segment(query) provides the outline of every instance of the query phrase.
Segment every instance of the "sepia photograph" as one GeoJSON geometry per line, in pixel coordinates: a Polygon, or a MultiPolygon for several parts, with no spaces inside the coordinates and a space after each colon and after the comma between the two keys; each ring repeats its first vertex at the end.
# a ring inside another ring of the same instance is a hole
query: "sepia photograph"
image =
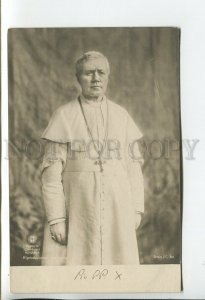
{"type": "Polygon", "coordinates": [[[11,28],[8,33],[9,132],[8,148],[10,203],[10,266],[45,266],[94,265],[99,266],[108,265],[166,265],[181,264],[182,178],[180,104],[180,29],[172,27],[116,27],[112,28],[11,28]]]}
{"type": "Polygon", "coordinates": [[[155,299],[204,299],[205,291],[204,186],[203,166],[205,162],[204,150],[205,68],[204,61],[205,45],[204,2],[187,0],[125,1],[103,1],[29,0],[2,0],[1,46],[1,105],[2,146],[1,151],[1,193],[1,299],[97,299],[116,298],[155,299]]]}

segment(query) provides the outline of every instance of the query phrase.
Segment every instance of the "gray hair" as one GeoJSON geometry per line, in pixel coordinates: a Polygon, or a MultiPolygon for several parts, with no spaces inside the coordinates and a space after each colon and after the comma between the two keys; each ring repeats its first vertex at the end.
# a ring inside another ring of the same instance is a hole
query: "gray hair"
{"type": "Polygon", "coordinates": [[[105,61],[107,66],[108,74],[110,73],[110,68],[108,60],[102,53],[95,51],[89,51],[85,53],[80,57],[78,58],[75,64],[76,72],[77,77],[80,73],[82,68],[82,64],[90,59],[99,58],[103,58],[105,61]]]}

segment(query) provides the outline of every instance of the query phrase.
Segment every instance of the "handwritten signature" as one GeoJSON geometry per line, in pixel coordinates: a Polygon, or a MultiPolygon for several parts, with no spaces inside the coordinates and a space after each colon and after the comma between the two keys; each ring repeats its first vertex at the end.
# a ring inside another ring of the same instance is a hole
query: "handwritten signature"
{"type": "Polygon", "coordinates": [[[100,270],[98,269],[93,272],[89,273],[88,272],[86,269],[80,269],[74,278],[74,280],[84,280],[88,279],[95,280],[100,280],[108,278],[111,276],[114,280],[121,280],[122,274],[115,270],[116,271],[112,272],[107,269],[100,270]]]}

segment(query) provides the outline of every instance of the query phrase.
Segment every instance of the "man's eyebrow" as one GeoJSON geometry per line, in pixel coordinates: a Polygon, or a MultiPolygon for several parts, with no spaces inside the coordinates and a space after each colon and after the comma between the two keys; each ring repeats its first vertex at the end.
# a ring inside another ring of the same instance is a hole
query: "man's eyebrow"
{"type": "Polygon", "coordinates": [[[96,70],[101,72],[105,72],[107,70],[104,68],[97,68],[96,70]]]}

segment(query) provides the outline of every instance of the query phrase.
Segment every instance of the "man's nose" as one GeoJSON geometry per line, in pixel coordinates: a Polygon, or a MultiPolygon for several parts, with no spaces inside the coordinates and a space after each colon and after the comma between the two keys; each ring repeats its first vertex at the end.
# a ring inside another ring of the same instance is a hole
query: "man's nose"
{"type": "Polygon", "coordinates": [[[92,80],[95,81],[100,81],[100,78],[98,73],[97,70],[93,72],[93,75],[92,80]]]}

